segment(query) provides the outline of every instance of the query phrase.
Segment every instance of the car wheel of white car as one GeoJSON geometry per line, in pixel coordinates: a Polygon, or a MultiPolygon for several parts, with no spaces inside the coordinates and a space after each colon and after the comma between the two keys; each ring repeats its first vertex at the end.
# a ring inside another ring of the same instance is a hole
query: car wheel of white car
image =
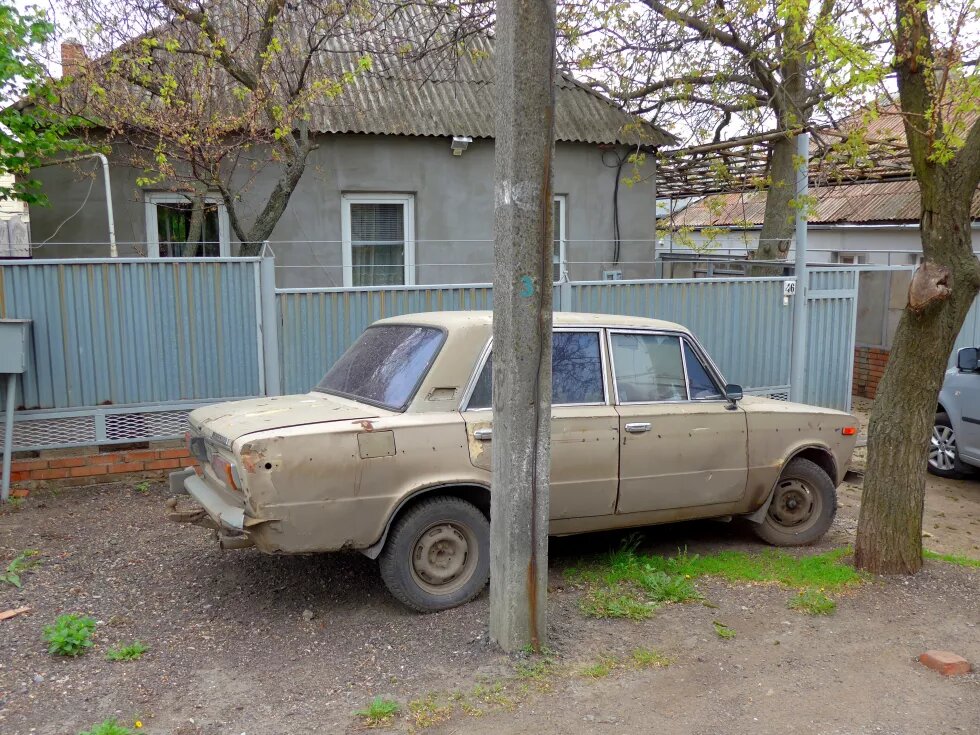
{"type": "Polygon", "coordinates": [[[927,468],[930,473],[940,477],[951,478],[957,478],[963,475],[965,469],[959,459],[954,429],[947,413],[939,411],[936,415],[930,442],[927,468]]]}
{"type": "Polygon", "coordinates": [[[801,458],[795,458],[787,465],[776,484],[773,496],[765,518],[761,523],[753,524],[753,529],[760,538],[769,543],[778,546],[806,545],[814,542],[823,536],[830,527],[836,512],[836,491],[833,482],[823,469],[811,461],[801,458]]]}
{"type": "Polygon", "coordinates": [[[470,503],[456,497],[438,497],[420,502],[402,515],[394,524],[379,559],[382,579],[389,590],[399,601],[420,612],[433,612],[458,606],[475,598],[485,587],[489,578],[489,553],[490,531],[489,521],[480,510],[470,503]]]}

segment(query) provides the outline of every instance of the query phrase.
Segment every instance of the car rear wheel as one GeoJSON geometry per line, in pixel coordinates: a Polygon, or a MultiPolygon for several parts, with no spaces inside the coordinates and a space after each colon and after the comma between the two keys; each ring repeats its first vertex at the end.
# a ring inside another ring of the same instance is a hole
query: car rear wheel
{"type": "Polygon", "coordinates": [[[753,531],[763,540],[775,546],[789,546],[810,544],[822,537],[831,526],[836,510],[836,490],[833,482],[823,469],[811,461],[801,458],[795,458],[788,463],[775,487],[773,497],[765,518],[761,523],[753,524],[753,531]]]}
{"type": "Polygon", "coordinates": [[[957,448],[955,432],[947,413],[938,411],[935,418],[930,442],[927,468],[930,473],[940,477],[951,478],[957,478],[962,476],[966,469],[960,461],[957,448]]]}
{"type": "Polygon", "coordinates": [[[482,512],[469,502],[455,497],[437,497],[423,501],[412,507],[395,521],[379,559],[382,579],[389,590],[399,601],[420,612],[433,612],[458,606],[475,598],[485,587],[489,578],[489,557],[490,529],[489,522],[482,512]]]}

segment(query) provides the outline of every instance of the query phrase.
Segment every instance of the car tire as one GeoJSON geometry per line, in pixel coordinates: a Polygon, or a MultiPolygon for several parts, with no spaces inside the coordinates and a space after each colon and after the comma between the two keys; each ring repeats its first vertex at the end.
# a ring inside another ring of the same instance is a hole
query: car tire
{"type": "Polygon", "coordinates": [[[787,464],[775,486],[772,501],[762,522],[753,525],[753,530],[758,537],[770,544],[777,546],[792,546],[812,544],[823,536],[831,526],[836,512],[837,498],[834,482],[820,466],[806,459],[796,457],[787,464]]]}
{"type": "Polygon", "coordinates": [[[927,468],[930,473],[939,477],[956,479],[964,476],[968,471],[964,464],[960,461],[956,441],[955,433],[950,418],[946,412],[937,412],[930,440],[929,453],[927,461],[927,468]]]}
{"type": "Polygon", "coordinates": [[[442,496],[421,501],[410,508],[395,521],[379,558],[381,577],[388,589],[400,602],[420,612],[427,613],[448,609],[469,602],[482,592],[488,582],[490,565],[490,524],[485,515],[473,504],[456,497],[442,496]]]}

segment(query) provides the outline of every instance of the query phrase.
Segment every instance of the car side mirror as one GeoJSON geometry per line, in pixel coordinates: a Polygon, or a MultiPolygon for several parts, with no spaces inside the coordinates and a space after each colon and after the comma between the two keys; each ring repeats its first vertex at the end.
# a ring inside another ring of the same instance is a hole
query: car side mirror
{"type": "Polygon", "coordinates": [[[730,403],[730,408],[734,408],[737,401],[743,400],[743,390],[741,386],[736,384],[727,384],[724,391],[725,397],[730,403]]]}
{"type": "Polygon", "coordinates": [[[960,371],[967,372],[976,372],[980,363],[980,349],[973,347],[960,349],[957,354],[957,367],[960,371]]]}

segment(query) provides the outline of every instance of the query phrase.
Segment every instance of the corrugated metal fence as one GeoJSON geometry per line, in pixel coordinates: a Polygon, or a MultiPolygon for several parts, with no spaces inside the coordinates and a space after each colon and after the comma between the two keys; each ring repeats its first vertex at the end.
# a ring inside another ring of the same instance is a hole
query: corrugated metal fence
{"type": "MultiPolygon", "coordinates": [[[[220,399],[308,390],[370,323],[383,317],[420,311],[492,309],[492,288],[487,284],[341,289],[275,289],[272,259],[107,260],[0,262],[0,316],[34,320],[29,371],[19,383],[14,437],[15,449],[125,442],[180,436],[188,409],[220,399]]],[[[792,335],[791,299],[783,298],[783,277],[565,283],[555,287],[555,309],[653,317],[683,323],[698,335],[728,379],[743,385],[749,392],[787,396],[792,335]]],[[[808,401],[844,408],[849,404],[857,275],[852,269],[824,269],[811,274],[808,401]]]]}

